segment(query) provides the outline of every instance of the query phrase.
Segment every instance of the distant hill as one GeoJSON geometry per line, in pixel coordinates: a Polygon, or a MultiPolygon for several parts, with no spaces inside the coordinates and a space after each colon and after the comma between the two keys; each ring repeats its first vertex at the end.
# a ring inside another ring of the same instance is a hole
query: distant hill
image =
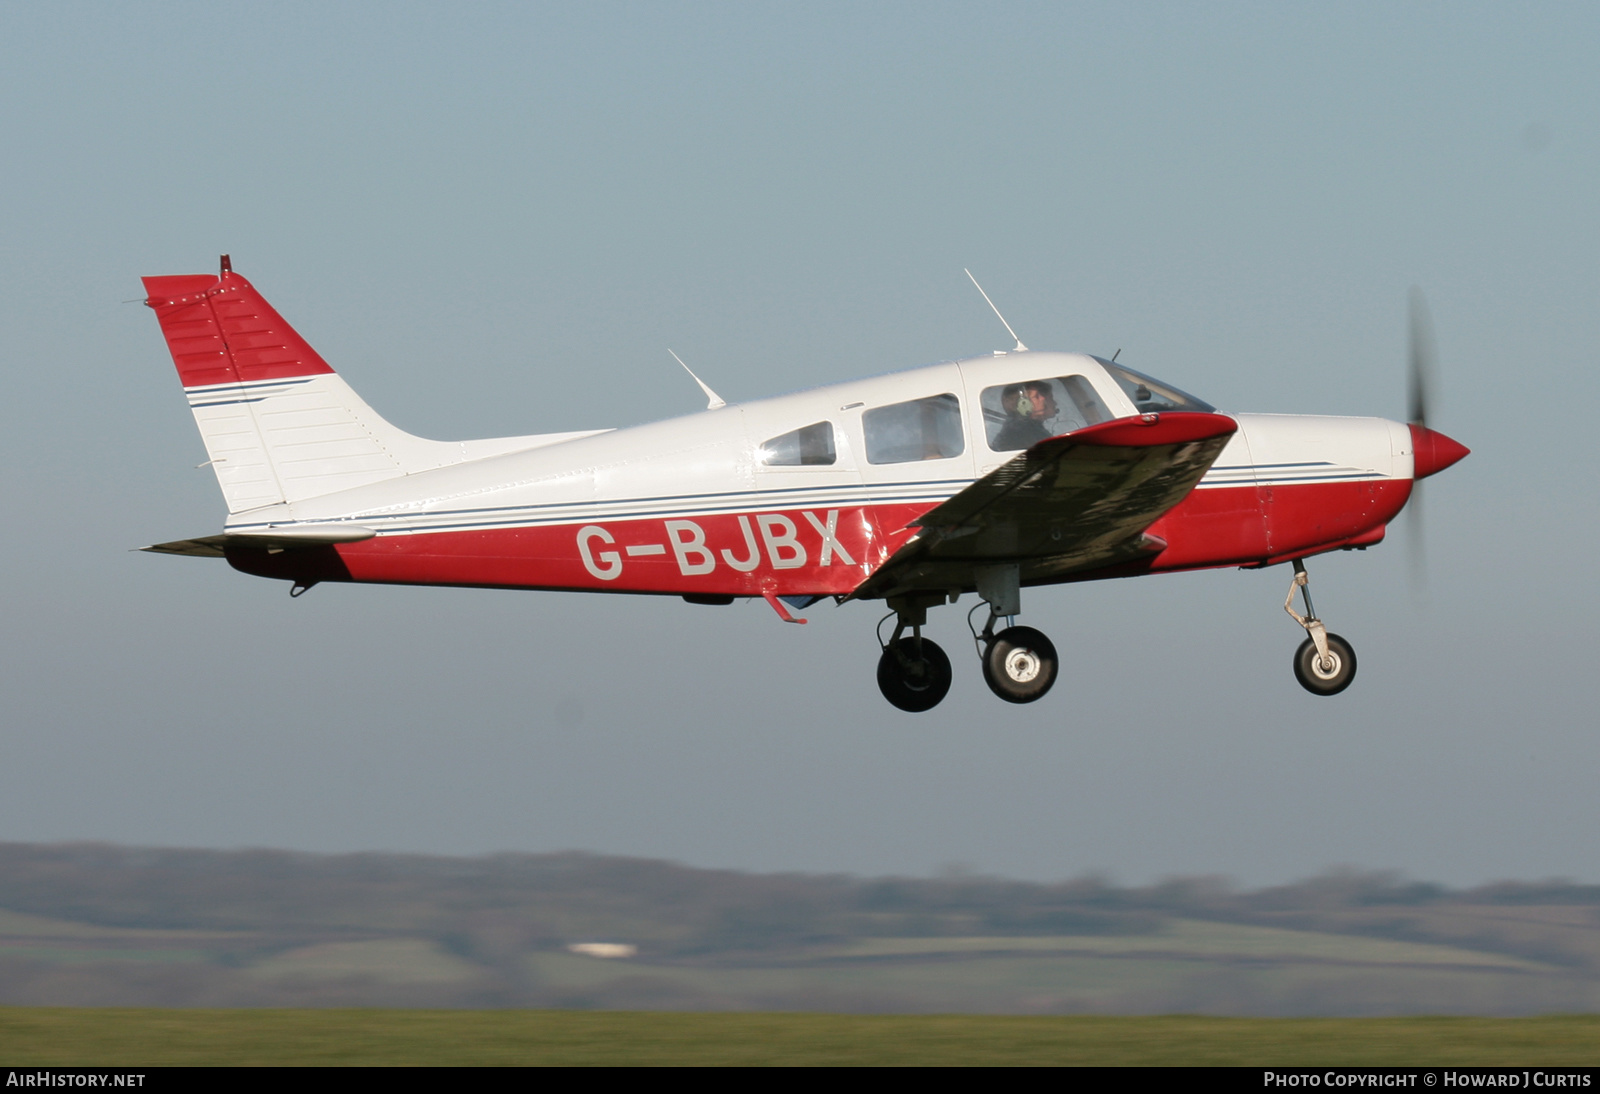
{"type": "Polygon", "coordinates": [[[1356,872],[1327,874],[1293,885],[1242,893],[1214,879],[1182,879],[1144,888],[1118,888],[1094,877],[1042,885],[973,875],[925,879],[741,873],[582,853],[455,858],[409,855],[146,849],[97,844],[0,844],[0,1003],[97,1005],[573,1007],[1016,1013],[1169,1013],[1349,1015],[1407,1013],[1515,1014],[1600,1009],[1600,886],[1507,883],[1460,891],[1356,872]]]}

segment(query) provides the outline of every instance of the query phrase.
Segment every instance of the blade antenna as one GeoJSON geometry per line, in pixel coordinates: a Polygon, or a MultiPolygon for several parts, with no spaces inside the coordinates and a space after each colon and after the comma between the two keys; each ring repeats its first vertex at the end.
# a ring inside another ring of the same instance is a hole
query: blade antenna
{"type": "Polygon", "coordinates": [[[718,409],[726,406],[726,402],[698,377],[676,353],[669,348],[668,352],[684,369],[707,396],[708,400],[708,410],[718,409]]]}
{"type": "Polygon", "coordinates": [[[967,268],[964,271],[994,312],[1002,324],[1016,342],[1013,352],[1026,352],[1028,348],[1023,343],[975,278],[967,268]]]}

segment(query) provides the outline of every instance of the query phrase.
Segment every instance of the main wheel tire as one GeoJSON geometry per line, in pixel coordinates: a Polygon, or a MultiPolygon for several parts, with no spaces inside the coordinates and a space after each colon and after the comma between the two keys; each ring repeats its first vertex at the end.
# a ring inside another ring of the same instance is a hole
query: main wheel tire
{"type": "Polygon", "coordinates": [[[1325,696],[1336,694],[1346,689],[1355,678],[1357,663],[1352,647],[1340,637],[1331,633],[1326,636],[1333,666],[1329,671],[1321,665],[1314,640],[1309,637],[1299,646],[1294,657],[1294,673],[1300,685],[1313,694],[1325,696]]]}
{"type": "Polygon", "coordinates": [[[1017,626],[1002,630],[987,646],[982,659],[983,675],[988,687],[1001,699],[1014,703],[1029,703],[1040,699],[1051,689],[1058,675],[1058,656],[1052,642],[1042,633],[1032,628],[1017,626]]]}
{"type": "Polygon", "coordinates": [[[953,678],[951,663],[942,648],[928,638],[904,637],[885,649],[878,664],[877,679],[881,692],[890,703],[901,710],[914,713],[929,710],[941,702],[948,692],[953,678]]]}

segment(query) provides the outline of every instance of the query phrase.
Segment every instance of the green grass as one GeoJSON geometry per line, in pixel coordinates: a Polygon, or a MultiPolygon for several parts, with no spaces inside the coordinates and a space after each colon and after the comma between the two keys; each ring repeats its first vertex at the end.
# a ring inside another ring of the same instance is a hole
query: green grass
{"type": "Polygon", "coordinates": [[[570,1011],[216,1010],[0,1008],[0,1063],[8,1066],[337,1065],[843,1064],[1228,1065],[1258,1066],[1437,1065],[1593,1066],[1600,1058],[1600,1017],[1326,1019],[896,1016],[748,1013],[661,1013],[570,1011]]]}

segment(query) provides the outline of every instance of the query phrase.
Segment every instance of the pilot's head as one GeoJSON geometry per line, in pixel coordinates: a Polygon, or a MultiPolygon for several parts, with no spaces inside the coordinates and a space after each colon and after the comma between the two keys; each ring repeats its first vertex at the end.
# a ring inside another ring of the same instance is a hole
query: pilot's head
{"type": "Polygon", "coordinates": [[[1030,406],[1027,416],[1036,421],[1045,421],[1058,417],[1058,411],[1051,386],[1047,381],[1025,384],[1025,397],[1030,406]]]}

